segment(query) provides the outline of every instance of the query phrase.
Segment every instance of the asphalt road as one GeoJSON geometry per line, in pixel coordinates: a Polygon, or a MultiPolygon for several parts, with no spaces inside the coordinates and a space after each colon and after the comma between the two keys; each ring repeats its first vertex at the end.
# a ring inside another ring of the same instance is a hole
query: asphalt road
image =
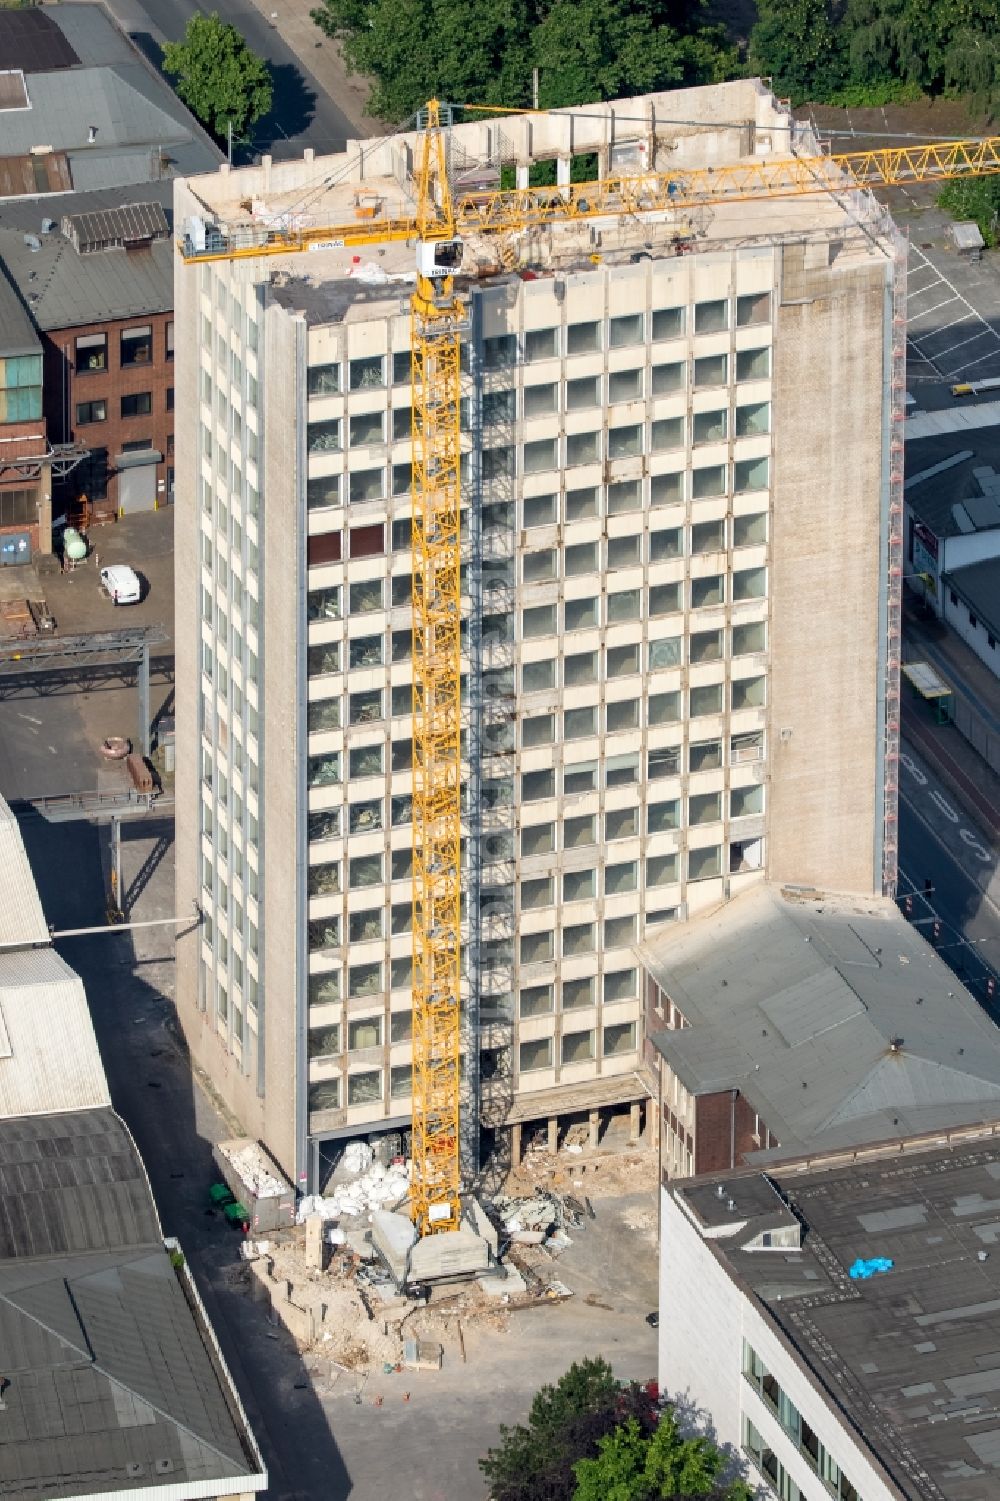
{"type": "Polygon", "coordinates": [[[987,834],[974,824],[915,749],[904,740],[902,747],[899,816],[900,867],[899,896],[904,913],[910,896],[910,916],[971,991],[1000,1023],[1000,859],[987,834]],[[989,996],[988,980],[994,979],[996,996],[989,996]]]}
{"type": "MultiPolygon", "coordinates": [[[[358,133],[333,99],[323,91],[264,15],[248,0],[213,0],[212,10],[237,27],[251,49],[269,62],[274,82],[274,103],[269,115],[255,124],[253,141],[236,149],[234,159],[244,161],[268,152],[277,160],[300,157],[308,145],[323,154],[343,150],[346,141],[358,133]]],[[[110,10],[143,53],[158,68],[162,43],[181,40],[190,17],[205,14],[207,7],[194,0],[109,0],[110,10]]]]}

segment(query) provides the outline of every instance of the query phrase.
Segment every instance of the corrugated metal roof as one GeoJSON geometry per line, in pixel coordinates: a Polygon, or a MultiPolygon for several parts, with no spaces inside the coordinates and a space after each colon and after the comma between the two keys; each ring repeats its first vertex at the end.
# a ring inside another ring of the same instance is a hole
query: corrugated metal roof
{"type": "Polygon", "coordinates": [[[80,60],[63,31],[46,12],[36,9],[16,10],[0,9],[0,55],[6,67],[30,73],[63,69],[77,65],[80,60]]]}
{"type": "Polygon", "coordinates": [[[80,253],[92,253],[107,249],[128,247],[169,237],[169,225],[163,207],[155,202],[141,202],[121,205],[113,208],[63,216],[60,231],[80,253]]]}
{"type": "Polygon", "coordinates": [[[105,1106],[111,1101],[82,981],[54,950],[42,948],[0,953],[0,1009],[10,1048],[9,1056],[0,1058],[0,1120],[34,1113],[44,1114],[105,1106]]]}
{"type": "Polygon", "coordinates": [[[980,1118],[1000,1102],[1000,1048],[995,1027],[929,944],[905,921],[893,903],[879,899],[790,899],[762,883],[722,906],[666,933],[647,950],[647,968],[690,1025],[656,1034],[653,1042],[685,1087],[697,1095],[738,1087],[781,1144],[781,1153],[854,1145],[980,1118]]]}
{"type": "Polygon", "coordinates": [[[33,876],[17,822],[6,802],[0,796],[0,944],[19,943],[48,943],[49,934],[33,876]]]}
{"type": "Polygon", "coordinates": [[[65,153],[56,151],[43,154],[25,154],[0,157],[0,199],[23,196],[33,197],[52,193],[63,193],[73,186],[69,161],[65,153]]]}

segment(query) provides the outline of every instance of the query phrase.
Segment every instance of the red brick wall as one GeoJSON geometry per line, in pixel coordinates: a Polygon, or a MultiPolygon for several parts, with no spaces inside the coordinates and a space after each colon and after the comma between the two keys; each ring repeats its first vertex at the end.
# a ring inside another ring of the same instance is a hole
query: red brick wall
{"type": "MultiPolygon", "coordinates": [[[[172,441],[174,428],[173,411],[167,411],[167,392],[174,384],[174,362],[166,357],[166,328],[173,320],[173,312],[138,314],[127,319],[96,323],[42,333],[45,346],[44,375],[44,402],[50,437],[54,442],[76,440],[92,448],[107,449],[109,470],[108,495],[117,501],[118,483],[112,460],[126,442],[149,438],[164,459],[157,467],[157,491],[160,504],[167,501],[167,469],[173,467],[172,441]],[[120,337],[122,330],[148,324],[152,326],[152,360],[147,364],[120,366],[120,337]],[[75,350],[77,337],[106,332],[108,340],[107,368],[101,372],[76,369],[75,350]],[[151,413],[133,417],[121,417],[121,397],[144,392],[151,392],[151,413]],[[107,415],[104,421],[80,424],[76,421],[78,404],[104,399],[107,415]]],[[[67,480],[71,497],[84,491],[86,466],[80,466],[67,480]]]]}
{"type": "Polygon", "coordinates": [[[727,1171],[743,1162],[746,1154],[760,1149],[762,1143],[754,1138],[755,1113],[738,1091],[723,1090],[717,1093],[699,1096],[696,1101],[695,1158],[695,1174],[727,1171]],[[735,1138],[735,1157],[733,1150],[735,1138]]]}

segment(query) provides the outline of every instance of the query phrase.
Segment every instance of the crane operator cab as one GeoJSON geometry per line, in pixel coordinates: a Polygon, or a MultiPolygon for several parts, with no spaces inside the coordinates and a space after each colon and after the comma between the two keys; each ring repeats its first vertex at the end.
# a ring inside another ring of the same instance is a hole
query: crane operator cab
{"type": "Polygon", "coordinates": [[[450,277],[460,269],[463,256],[463,245],[461,240],[420,241],[417,246],[417,269],[419,275],[429,279],[440,279],[450,277]]]}

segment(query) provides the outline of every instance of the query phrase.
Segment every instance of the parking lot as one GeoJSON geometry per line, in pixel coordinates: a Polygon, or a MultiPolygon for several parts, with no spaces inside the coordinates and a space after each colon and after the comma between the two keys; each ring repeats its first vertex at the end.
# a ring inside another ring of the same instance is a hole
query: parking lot
{"type": "MultiPolygon", "coordinates": [[[[29,567],[0,569],[0,591],[4,598],[43,598],[55,620],[55,638],[141,626],[158,628],[165,639],[152,649],[150,707],[153,719],[171,703],[173,672],[173,510],[165,509],[94,529],[90,535],[92,551],[85,563],[64,574],[47,559],[29,567]],[[139,604],[116,608],[100,588],[99,568],[111,563],[130,563],[144,580],[144,597],[139,604]]],[[[106,736],[126,736],[137,742],[139,733],[134,671],[123,674],[105,665],[98,669],[62,670],[40,675],[30,671],[30,640],[24,647],[24,674],[0,679],[0,792],[10,801],[97,790],[103,770],[98,746],[106,736]]]]}

